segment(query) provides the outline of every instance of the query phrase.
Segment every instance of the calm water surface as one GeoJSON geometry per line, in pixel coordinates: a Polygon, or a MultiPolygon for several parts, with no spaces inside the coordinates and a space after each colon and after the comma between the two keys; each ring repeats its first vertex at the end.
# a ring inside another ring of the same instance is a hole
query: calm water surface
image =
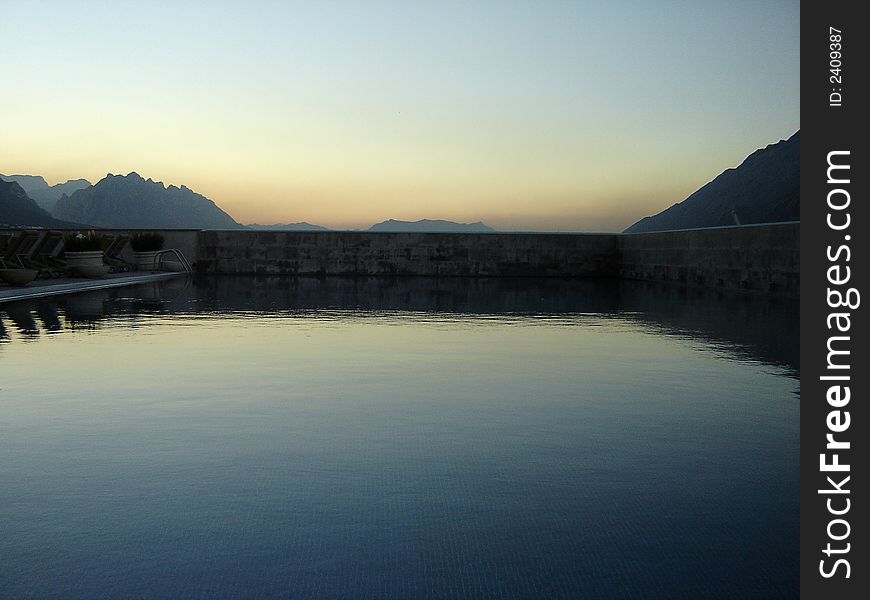
{"type": "Polygon", "coordinates": [[[0,598],[776,598],[798,596],[798,452],[797,307],[765,299],[616,282],[229,278],[196,283],[183,280],[0,307],[0,598]]]}

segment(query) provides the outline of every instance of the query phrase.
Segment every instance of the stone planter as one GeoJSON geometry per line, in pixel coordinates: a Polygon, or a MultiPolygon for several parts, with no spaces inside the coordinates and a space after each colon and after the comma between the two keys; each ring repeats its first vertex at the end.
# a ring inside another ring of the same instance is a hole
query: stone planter
{"type": "Polygon", "coordinates": [[[91,278],[98,278],[102,277],[108,272],[108,268],[103,262],[103,252],[99,250],[95,251],[71,252],[64,252],[64,259],[69,270],[74,274],[91,278]]]}
{"type": "Polygon", "coordinates": [[[156,269],[155,263],[155,259],[159,251],[146,251],[142,252],[133,252],[134,258],[133,262],[137,266],[138,270],[142,270],[151,271],[156,269]]]}
{"type": "Polygon", "coordinates": [[[35,269],[0,269],[0,280],[12,286],[25,286],[36,278],[39,272],[35,269]]]}

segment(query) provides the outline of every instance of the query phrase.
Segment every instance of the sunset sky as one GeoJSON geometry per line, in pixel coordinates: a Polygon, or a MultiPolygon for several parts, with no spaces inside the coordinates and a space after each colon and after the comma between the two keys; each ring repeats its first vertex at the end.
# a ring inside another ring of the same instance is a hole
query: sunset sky
{"type": "Polygon", "coordinates": [[[241,223],[310,222],[338,228],[359,228],[389,218],[483,221],[500,230],[617,231],[678,201],[756,149],[790,136],[799,128],[799,1],[445,2],[16,2],[0,0],[0,115],[0,173],[40,174],[52,184],[81,176],[95,182],[109,173],[137,172],[146,177],[191,188],[211,198],[241,223]]]}

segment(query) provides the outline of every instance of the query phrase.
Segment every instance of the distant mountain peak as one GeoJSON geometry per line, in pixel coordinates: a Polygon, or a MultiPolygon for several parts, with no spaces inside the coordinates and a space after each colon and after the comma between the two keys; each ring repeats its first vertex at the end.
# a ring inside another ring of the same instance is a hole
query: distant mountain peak
{"type": "Polygon", "coordinates": [[[8,181],[0,178],[0,224],[7,226],[52,227],[66,227],[72,225],[54,218],[31,198],[27,194],[21,185],[16,181],[8,181]]]}
{"type": "Polygon", "coordinates": [[[749,154],[739,166],[727,169],[684,200],[655,215],[643,218],[625,230],[626,233],[645,232],[800,220],[800,130],[788,138],[756,150],[749,154]]]}
{"type": "Polygon", "coordinates": [[[388,220],[378,223],[370,227],[368,231],[413,232],[450,233],[474,232],[478,233],[485,232],[493,232],[495,230],[480,221],[472,223],[459,223],[451,221],[443,220],[422,219],[417,221],[405,221],[393,219],[388,220]]]}
{"type": "Polygon", "coordinates": [[[29,189],[40,187],[48,188],[50,186],[43,177],[38,175],[27,175],[23,174],[7,175],[0,174],[0,179],[7,181],[15,181],[20,185],[25,192],[29,189]]]}
{"type": "Polygon", "coordinates": [[[35,201],[44,210],[52,212],[56,202],[65,194],[70,194],[79,189],[83,189],[92,185],[85,179],[79,179],[69,180],[63,183],[50,186],[42,176],[36,175],[0,175],[1,180],[17,182],[26,193],[28,197],[35,201]]]}
{"type": "Polygon", "coordinates": [[[303,221],[302,222],[274,224],[268,225],[263,225],[255,223],[246,225],[247,228],[259,231],[329,231],[328,228],[318,225],[311,224],[303,221]]]}
{"type": "Polygon", "coordinates": [[[59,200],[55,209],[55,217],[89,223],[99,227],[173,229],[234,229],[242,227],[211,200],[186,188],[166,187],[163,182],[144,179],[133,170],[125,176],[109,174],[93,186],[80,190],[59,200]]]}

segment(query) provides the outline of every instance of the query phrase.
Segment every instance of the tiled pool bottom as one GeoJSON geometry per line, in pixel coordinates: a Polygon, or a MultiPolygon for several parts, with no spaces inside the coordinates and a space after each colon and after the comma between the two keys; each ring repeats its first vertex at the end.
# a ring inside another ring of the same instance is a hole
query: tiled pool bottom
{"type": "Polygon", "coordinates": [[[798,595],[798,385],[796,367],[797,308],[763,299],[614,282],[425,280],[285,280],[221,279],[196,284],[185,280],[5,306],[0,311],[0,598],[778,598],[798,595]]]}

